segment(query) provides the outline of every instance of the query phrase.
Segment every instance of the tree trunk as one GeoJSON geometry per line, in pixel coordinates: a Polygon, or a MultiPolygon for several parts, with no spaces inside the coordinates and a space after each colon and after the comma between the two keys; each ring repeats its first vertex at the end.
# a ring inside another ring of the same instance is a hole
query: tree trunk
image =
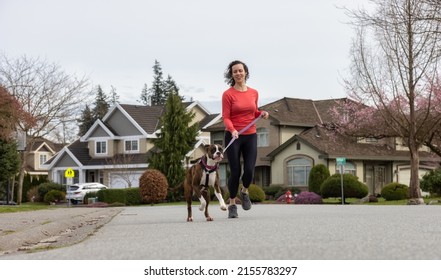
{"type": "Polygon", "coordinates": [[[21,153],[21,164],[19,173],[19,177],[17,193],[17,204],[20,205],[22,201],[23,185],[25,172],[26,160],[26,152],[22,152],[24,153],[21,153]]]}
{"type": "Polygon", "coordinates": [[[418,149],[412,148],[414,147],[409,147],[410,153],[410,160],[411,165],[410,174],[409,195],[409,199],[414,199],[417,203],[418,204],[424,204],[424,200],[421,197],[420,185],[419,178],[419,158],[418,149]]]}

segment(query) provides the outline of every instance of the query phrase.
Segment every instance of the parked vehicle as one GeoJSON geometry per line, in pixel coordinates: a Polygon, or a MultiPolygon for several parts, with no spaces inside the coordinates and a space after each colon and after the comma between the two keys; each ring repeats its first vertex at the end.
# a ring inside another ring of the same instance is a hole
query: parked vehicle
{"type": "Polygon", "coordinates": [[[85,194],[93,192],[97,192],[102,189],[107,189],[107,186],[104,185],[100,183],[77,183],[79,184],[74,184],[69,186],[66,196],[66,199],[71,201],[72,204],[76,204],[80,202],[84,203],[85,194]]]}

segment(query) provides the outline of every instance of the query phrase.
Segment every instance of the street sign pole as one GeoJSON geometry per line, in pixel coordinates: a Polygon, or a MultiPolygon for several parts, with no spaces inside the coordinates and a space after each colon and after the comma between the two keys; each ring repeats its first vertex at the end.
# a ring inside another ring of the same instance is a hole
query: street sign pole
{"type": "MultiPolygon", "coordinates": [[[[73,179],[75,175],[75,173],[73,169],[72,168],[68,168],[65,172],[66,184],[66,196],[69,190],[69,186],[73,184],[73,179]]],[[[68,199],[67,207],[70,207],[70,200],[68,199]]]]}
{"type": "Polygon", "coordinates": [[[336,158],[336,161],[338,168],[339,166],[341,178],[341,193],[342,205],[344,205],[344,188],[343,179],[344,167],[346,163],[346,158],[336,158]]]}

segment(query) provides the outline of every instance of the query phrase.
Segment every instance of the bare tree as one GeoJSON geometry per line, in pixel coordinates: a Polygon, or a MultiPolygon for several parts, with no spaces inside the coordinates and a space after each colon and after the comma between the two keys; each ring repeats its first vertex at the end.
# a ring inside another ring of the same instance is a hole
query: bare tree
{"type": "MultiPolygon", "coordinates": [[[[28,139],[27,144],[32,145],[34,140],[39,137],[50,137],[56,135],[57,131],[63,130],[63,126],[70,120],[75,120],[77,115],[79,115],[81,106],[88,101],[90,94],[86,89],[88,82],[85,77],[78,79],[65,73],[59,66],[40,59],[30,58],[25,56],[15,59],[10,59],[3,54],[0,58],[0,83],[22,104],[24,111],[28,112],[36,121],[36,125],[30,126],[25,123],[20,123],[20,129],[26,133],[28,139]]],[[[25,151],[22,155],[22,161],[18,185],[17,203],[21,204],[24,173],[28,155],[25,151]]]]}
{"type": "Polygon", "coordinates": [[[367,115],[367,109],[363,118],[363,111],[357,111],[358,117],[342,120],[341,124],[347,134],[359,136],[378,136],[391,135],[403,138],[410,152],[411,174],[409,196],[422,203],[421,194],[419,186],[419,150],[431,136],[441,123],[440,105],[441,93],[439,86],[437,69],[441,56],[441,23],[440,19],[441,7],[439,1],[425,0],[370,0],[373,10],[362,9],[346,10],[357,33],[351,51],[352,60],[351,69],[352,79],[346,81],[347,88],[352,99],[358,102],[370,105],[376,109],[374,114],[378,121],[375,126],[373,118],[367,115]],[[362,126],[380,128],[380,124],[388,127],[375,130],[363,131],[362,126]]]}
{"type": "Polygon", "coordinates": [[[128,188],[132,188],[132,182],[137,178],[139,171],[133,168],[132,162],[134,161],[136,154],[128,153],[124,153],[122,154],[118,154],[106,160],[107,164],[114,166],[112,170],[114,176],[116,176],[126,182],[128,188]]]}

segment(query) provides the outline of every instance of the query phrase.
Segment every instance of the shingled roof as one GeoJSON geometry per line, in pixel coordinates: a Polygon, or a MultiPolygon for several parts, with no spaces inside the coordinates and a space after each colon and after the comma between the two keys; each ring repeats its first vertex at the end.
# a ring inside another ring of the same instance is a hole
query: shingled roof
{"type": "Polygon", "coordinates": [[[158,128],[159,123],[159,119],[162,115],[164,110],[164,106],[157,105],[157,106],[130,105],[128,104],[120,104],[121,107],[141,126],[147,133],[151,134],[155,132],[158,128]]]}
{"type": "MultiPolygon", "coordinates": [[[[297,141],[304,143],[312,147],[322,154],[323,158],[329,158],[344,157],[350,159],[373,160],[409,160],[410,155],[408,151],[403,151],[397,150],[385,144],[359,143],[355,139],[341,135],[336,134],[322,126],[316,124],[316,126],[298,135],[295,135],[273,151],[268,156],[272,158],[288,146],[297,141]]],[[[434,161],[440,159],[436,159],[429,153],[421,151],[420,154],[420,159],[426,161],[434,161]]]]}
{"type": "MultiPolygon", "coordinates": [[[[341,101],[346,101],[350,100],[345,98],[341,99],[332,99],[315,101],[307,99],[290,98],[286,97],[260,107],[260,110],[268,111],[273,124],[276,125],[286,125],[300,127],[313,127],[318,124],[327,123],[332,122],[332,117],[329,111],[341,101]]],[[[217,131],[225,129],[222,121],[221,121],[205,129],[208,131],[217,131]]]]}

